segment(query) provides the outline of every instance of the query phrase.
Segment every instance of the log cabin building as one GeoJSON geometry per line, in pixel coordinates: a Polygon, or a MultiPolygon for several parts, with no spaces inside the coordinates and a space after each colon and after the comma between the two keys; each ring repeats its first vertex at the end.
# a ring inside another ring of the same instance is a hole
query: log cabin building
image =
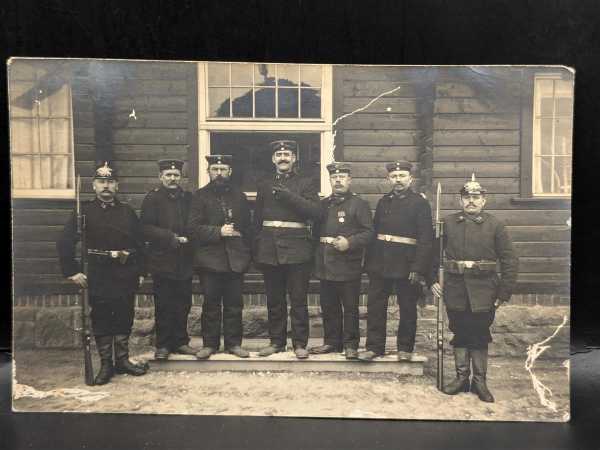
{"type": "MultiPolygon", "coordinates": [[[[26,59],[16,59],[9,62],[14,281],[14,306],[70,306],[76,301],[77,287],[62,277],[54,244],[75,202],[75,175],[81,175],[83,198],[92,198],[91,182],[95,160],[112,160],[120,173],[120,197],[138,210],[146,193],[158,184],[157,159],[177,157],[186,161],[184,186],[191,191],[207,183],[205,154],[230,152],[235,157],[234,178],[253,199],[257,180],[273,171],[267,143],[280,137],[299,141],[299,161],[302,172],[314,177],[325,196],[329,190],[325,165],[333,159],[351,163],[353,170],[353,190],[369,201],[373,209],[380,196],[388,191],[384,162],[403,158],[415,163],[415,189],[424,193],[435,208],[435,187],[440,181],[443,191],[441,202],[442,216],[457,210],[459,187],[474,173],[488,191],[487,209],[507,223],[520,259],[517,298],[532,303],[568,304],[570,272],[570,215],[573,102],[573,72],[567,68],[522,66],[486,67],[333,66],[329,65],[26,59]],[[390,90],[367,108],[345,117],[390,90]]],[[[246,275],[245,292],[247,304],[264,304],[261,276],[255,271],[246,275]]],[[[152,300],[150,280],[140,289],[139,304],[152,300]]]]}

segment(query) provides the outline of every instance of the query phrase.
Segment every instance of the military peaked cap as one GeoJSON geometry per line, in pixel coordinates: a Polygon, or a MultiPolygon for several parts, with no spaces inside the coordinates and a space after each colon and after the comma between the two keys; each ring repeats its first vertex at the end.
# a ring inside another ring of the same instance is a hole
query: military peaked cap
{"type": "Polygon", "coordinates": [[[272,152],[279,151],[283,151],[287,150],[292,152],[297,153],[298,145],[296,141],[290,140],[276,140],[278,141],[274,141],[269,144],[272,150],[272,152]]]}
{"type": "Polygon", "coordinates": [[[209,165],[216,164],[224,164],[232,166],[231,165],[233,160],[233,156],[231,155],[222,155],[218,154],[220,155],[210,155],[206,156],[206,159],[209,165]]]}
{"type": "Polygon", "coordinates": [[[385,166],[387,171],[390,172],[399,170],[404,171],[409,171],[409,173],[412,169],[412,165],[410,162],[403,160],[398,160],[400,161],[391,162],[386,164],[385,166]]]}
{"type": "Polygon", "coordinates": [[[158,161],[158,164],[160,171],[172,169],[176,169],[180,171],[182,170],[184,163],[184,161],[177,159],[163,159],[158,161]]]}
{"type": "Polygon", "coordinates": [[[350,174],[351,172],[351,166],[345,163],[335,162],[326,166],[327,170],[328,170],[329,174],[340,173],[345,173],[350,174]]]}

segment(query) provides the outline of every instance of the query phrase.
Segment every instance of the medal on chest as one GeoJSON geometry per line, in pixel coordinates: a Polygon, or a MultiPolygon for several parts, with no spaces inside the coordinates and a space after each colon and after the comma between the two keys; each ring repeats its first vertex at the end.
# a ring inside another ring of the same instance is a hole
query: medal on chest
{"type": "Polygon", "coordinates": [[[340,223],[344,223],[345,221],[345,215],[346,215],[345,211],[338,211],[337,216],[338,214],[338,222],[340,223]]]}

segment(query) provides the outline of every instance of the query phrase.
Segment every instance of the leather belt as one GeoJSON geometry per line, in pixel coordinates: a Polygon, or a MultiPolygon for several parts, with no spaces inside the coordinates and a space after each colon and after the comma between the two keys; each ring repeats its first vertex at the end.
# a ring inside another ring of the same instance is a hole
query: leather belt
{"type": "Polygon", "coordinates": [[[129,256],[130,256],[136,252],[136,249],[109,250],[97,249],[89,248],[86,252],[90,255],[103,256],[108,257],[112,259],[118,259],[121,264],[125,264],[129,256]]]}
{"type": "Polygon", "coordinates": [[[278,221],[268,220],[264,220],[262,224],[262,225],[267,227],[286,228],[308,228],[308,226],[304,223],[298,222],[278,221]]]}
{"type": "Polygon", "coordinates": [[[457,274],[463,274],[466,272],[497,272],[497,262],[490,260],[471,261],[459,260],[446,260],[444,263],[444,268],[447,272],[457,274]]]}
{"type": "Polygon", "coordinates": [[[413,238],[399,236],[384,234],[378,234],[376,239],[389,242],[401,243],[411,245],[415,245],[417,244],[417,240],[413,238]]]}
{"type": "Polygon", "coordinates": [[[335,242],[336,238],[330,237],[320,237],[319,240],[321,243],[332,244],[335,242]]]}

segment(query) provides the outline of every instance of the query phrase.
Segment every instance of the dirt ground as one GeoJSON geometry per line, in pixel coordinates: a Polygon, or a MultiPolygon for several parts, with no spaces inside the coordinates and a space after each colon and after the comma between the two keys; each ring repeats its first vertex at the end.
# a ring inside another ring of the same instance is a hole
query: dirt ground
{"type": "MultiPolygon", "coordinates": [[[[569,404],[569,388],[568,375],[562,360],[540,358],[535,364],[534,371],[539,380],[553,391],[552,399],[557,405],[557,413],[544,407],[532,387],[531,377],[524,367],[525,360],[516,358],[494,358],[490,360],[488,383],[496,398],[496,403],[488,404],[479,401],[475,395],[467,393],[448,397],[435,389],[435,355],[431,354],[422,377],[385,374],[335,373],[282,373],[260,372],[237,373],[233,372],[206,373],[188,372],[150,372],[143,377],[117,376],[108,385],[93,387],[84,385],[80,363],[82,351],[64,350],[33,351],[20,349],[16,354],[15,363],[18,383],[43,391],[71,388],[82,389],[90,393],[106,394],[105,398],[88,401],[67,395],[53,395],[46,398],[24,397],[13,401],[13,407],[16,411],[141,413],[148,414],[173,414],[336,417],[359,418],[533,421],[562,421],[568,418],[569,404]]],[[[453,374],[452,363],[448,359],[446,367],[447,381],[453,374]]],[[[132,354],[140,354],[152,349],[139,347],[132,354]]]]}

